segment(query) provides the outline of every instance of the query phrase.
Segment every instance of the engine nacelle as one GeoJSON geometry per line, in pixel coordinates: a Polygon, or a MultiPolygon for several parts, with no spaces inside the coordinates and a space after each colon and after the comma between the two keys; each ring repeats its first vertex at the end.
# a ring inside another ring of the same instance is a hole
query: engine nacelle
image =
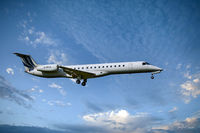
{"type": "Polygon", "coordinates": [[[45,65],[37,66],[37,70],[40,71],[47,72],[51,72],[58,71],[58,67],[59,68],[57,64],[52,64],[50,65],[45,65]]]}

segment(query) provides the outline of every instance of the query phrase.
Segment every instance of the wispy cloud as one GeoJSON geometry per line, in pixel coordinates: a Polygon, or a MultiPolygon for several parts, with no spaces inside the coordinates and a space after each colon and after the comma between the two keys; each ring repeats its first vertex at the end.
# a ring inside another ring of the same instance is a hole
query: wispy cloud
{"type": "Polygon", "coordinates": [[[69,102],[65,102],[58,100],[52,100],[47,102],[48,104],[48,105],[52,106],[56,105],[57,106],[71,106],[71,103],[69,102]]]}
{"type": "Polygon", "coordinates": [[[7,68],[6,71],[8,74],[14,75],[14,70],[11,68],[7,68]]]}
{"type": "Polygon", "coordinates": [[[181,121],[176,121],[171,124],[158,126],[159,127],[154,127],[152,128],[154,132],[158,131],[162,132],[166,133],[164,132],[168,133],[175,132],[173,133],[179,132],[184,133],[195,132],[199,132],[200,130],[200,118],[196,117],[187,117],[185,120],[181,121]]]}
{"type": "Polygon", "coordinates": [[[53,39],[55,38],[50,37],[50,35],[46,35],[48,34],[43,31],[38,30],[37,31],[35,27],[31,25],[33,20],[32,16],[30,12],[27,13],[28,18],[27,20],[23,20],[20,24],[20,28],[21,26],[23,30],[20,36],[19,35],[19,39],[32,46],[35,47],[42,45],[45,46],[56,46],[58,41],[58,39],[53,39]]]}
{"type": "Polygon", "coordinates": [[[179,109],[177,107],[173,107],[172,109],[167,112],[171,113],[177,111],[179,109]]]}
{"type": "Polygon", "coordinates": [[[66,96],[66,92],[63,88],[62,90],[62,86],[59,85],[54,83],[52,83],[48,85],[50,88],[56,88],[62,96],[66,96]]]}
{"type": "Polygon", "coordinates": [[[37,47],[39,45],[51,46],[55,46],[57,45],[56,41],[49,37],[45,32],[41,31],[36,31],[29,29],[27,33],[22,39],[24,41],[28,44],[32,45],[33,47],[37,47]]]}
{"type": "Polygon", "coordinates": [[[177,63],[176,69],[179,70],[181,68],[182,64],[180,62],[178,65],[177,63]]]}
{"type": "Polygon", "coordinates": [[[189,63],[187,66],[186,64],[186,69],[192,68],[191,67],[191,65],[189,63]]]}
{"type": "Polygon", "coordinates": [[[43,93],[44,91],[45,90],[38,88],[40,87],[36,85],[34,86],[30,89],[27,90],[27,92],[32,92],[43,93]]]}
{"type": "Polygon", "coordinates": [[[52,88],[56,88],[59,89],[63,87],[57,84],[53,83],[48,86],[52,88]]]}
{"type": "Polygon", "coordinates": [[[27,108],[30,108],[31,107],[30,102],[31,101],[33,101],[33,98],[27,94],[22,91],[18,90],[10,85],[1,75],[0,78],[0,98],[6,99],[12,101],[13,101],[19,105],[23,106],[27,108]]]}

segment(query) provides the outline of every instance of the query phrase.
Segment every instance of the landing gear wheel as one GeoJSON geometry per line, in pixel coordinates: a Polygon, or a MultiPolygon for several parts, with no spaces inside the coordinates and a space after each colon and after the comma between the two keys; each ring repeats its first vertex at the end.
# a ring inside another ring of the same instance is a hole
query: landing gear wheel
{"type": "Polygon", "coordinates": [[[81,81],[78,79],[76,81],[77,84],[80,84],[81,81]]]}
{"type": "Polygon", "coordinates": [[[87,78],[86,80],[85,78],[81,84],[83,86],[85,86],[87,82],[87,78]]]}
{"type": "Polygon", "coordinates": [[[82,82],[81,85],[84,86],[86,85],[86,82],[82,82]]]}
{"type": "Polygon", "coordinates": [[[154,76],[152,74],[151,79],[154,79],[154,76]]]}

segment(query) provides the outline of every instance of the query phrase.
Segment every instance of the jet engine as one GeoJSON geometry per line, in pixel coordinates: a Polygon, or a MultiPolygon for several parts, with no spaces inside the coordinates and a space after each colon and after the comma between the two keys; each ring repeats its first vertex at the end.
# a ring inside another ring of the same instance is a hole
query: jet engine
{"type": "Polygon", "coordinates": [[[37,70],[40,71],[47,72],[51,72],[58,71],[58,67],[59,68],[57,64],[52,64],[50,65],[43,65],[37,66],[37,70]]]}

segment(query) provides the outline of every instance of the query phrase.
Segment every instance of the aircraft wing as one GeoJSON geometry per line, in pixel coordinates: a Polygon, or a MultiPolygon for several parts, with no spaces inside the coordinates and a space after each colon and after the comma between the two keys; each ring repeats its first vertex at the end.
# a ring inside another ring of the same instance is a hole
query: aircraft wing
{"type": "Polygon", "coordinates": [[[63,66],[58,66],[63,69],[63,71],[70,75],[72,75],[72,77],[76,78],[77,77],[81,77],[79,78],[86,79],[91,78],[97,75],[94,73],[92,73],[84,71],[78,70],[63,66]]]}

